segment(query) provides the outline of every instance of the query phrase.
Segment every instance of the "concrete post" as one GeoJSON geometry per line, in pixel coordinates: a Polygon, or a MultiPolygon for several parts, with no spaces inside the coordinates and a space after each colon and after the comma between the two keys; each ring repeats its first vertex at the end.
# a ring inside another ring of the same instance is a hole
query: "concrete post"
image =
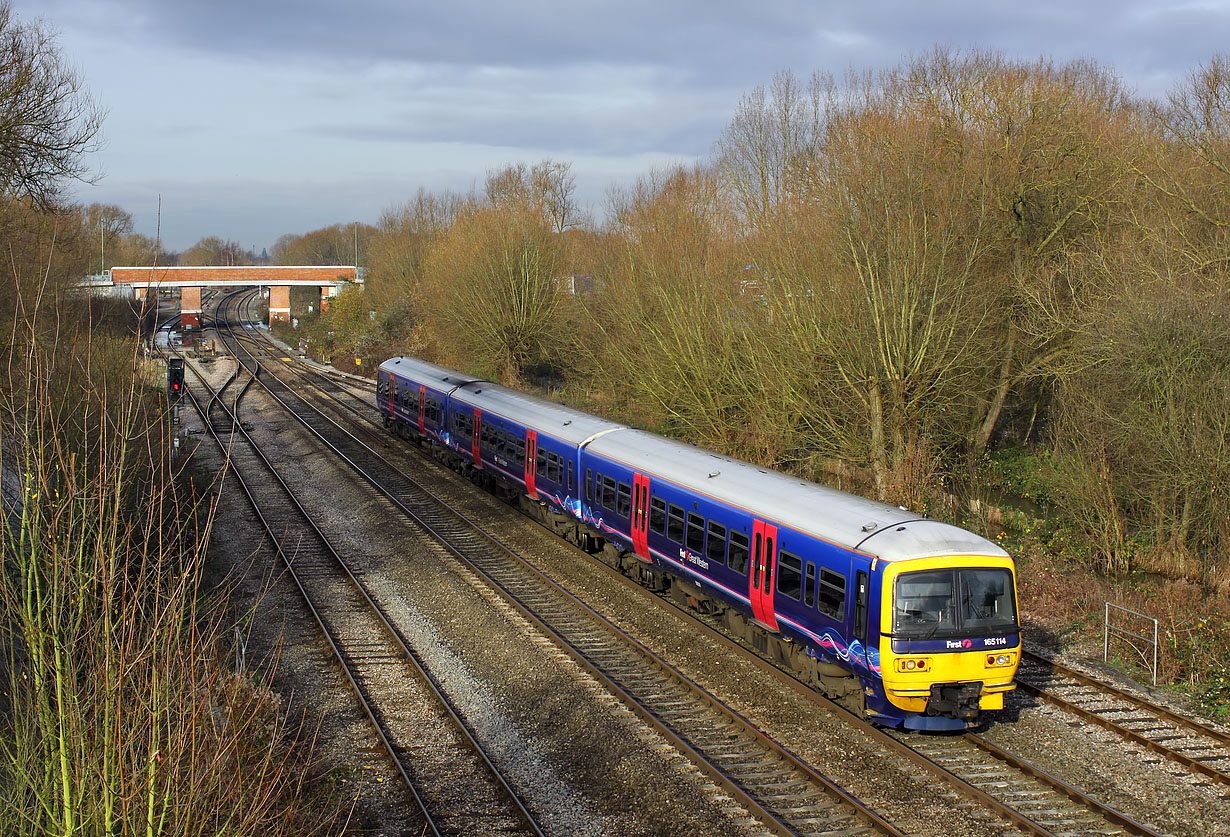
{"type": "Polygon", "coordinates": [[[329,311],[332,286],[320,286],[320,307],[319,309],[322,314],[329,311]]]}
{"type": "Polygon", "coordinates": [[[271,286],[269,297],[269,321],[270,327],[276,322],[290,322],[291,317],[290,302],[290,286],[271,286]]]}

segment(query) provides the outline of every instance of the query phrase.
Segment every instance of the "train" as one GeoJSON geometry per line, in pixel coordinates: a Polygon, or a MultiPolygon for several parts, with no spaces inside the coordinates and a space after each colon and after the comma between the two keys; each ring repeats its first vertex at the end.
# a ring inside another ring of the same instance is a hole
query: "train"
{"type": "Polygon", "coordinates": [[[999,545],[962,528],[609,420],[419,359],[395,356],[377,370],[375,398],[386,428],[400,437],[426,447],[458,471],[525,510],[561,536],[649,588],[719,621],[726,629],[857,715],[880,725],[927,731],[961,730],[987,721],[1012,689],[1021,651],[1014,561],[999,545]]]}

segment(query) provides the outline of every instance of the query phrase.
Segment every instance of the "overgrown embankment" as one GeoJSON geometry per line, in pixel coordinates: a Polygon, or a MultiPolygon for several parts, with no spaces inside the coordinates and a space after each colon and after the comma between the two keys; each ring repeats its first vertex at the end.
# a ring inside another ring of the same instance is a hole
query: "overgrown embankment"
{"type": "Polygon", "coordinates": [[[223,607],[198,587],[213,512],[208,491],[200,492],[170,455],[168,416],[159,381],[144,371],[133,330],[137,315],[125,304],[106,317],[119,331],[89,321],[89,307],[58,295],[47,281],[27,290],[16,276],[15,294],[6,299],[0,387],[0,472],[4,505],[0,616],[0,833],[16,835],[77,834],[333,834],[343,829],[346,806],[312,778],[311,729],[296,728],[261,674],[233,670],[223,607]]]}

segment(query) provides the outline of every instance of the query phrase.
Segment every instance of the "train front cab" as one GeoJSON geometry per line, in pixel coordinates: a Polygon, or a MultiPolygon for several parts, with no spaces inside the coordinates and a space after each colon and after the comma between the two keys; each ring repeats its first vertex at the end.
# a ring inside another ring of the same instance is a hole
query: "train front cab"
{"type": "Polygon", "coordinates": [[[1014,676],[1020,657],[1020,631],[1017,617],[1014,566],[1011,558],[980,556],[919,558],[883,565],[879,602],[880,664],[886,700],[899,711],[904,711],[906,728],[931,730],[962,729],[978,718],[980,712],[1003,709],[1004,694],[1014,688],[1014,676]]]}

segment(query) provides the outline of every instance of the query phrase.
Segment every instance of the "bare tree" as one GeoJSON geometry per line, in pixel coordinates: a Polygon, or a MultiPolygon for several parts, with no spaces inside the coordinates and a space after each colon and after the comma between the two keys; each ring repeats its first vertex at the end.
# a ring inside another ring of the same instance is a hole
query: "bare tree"
{"type": "MultiPolygon", "coordinates": [[[[83,220],[85,228],[87,252],[98,251],[100,270],[106,270],[109,265],[133,263],[127,259],[128,249],[123,246],[133,233],[133,220],[131,215],[119,206],[94,203],[85,208],[83,220]],[[92,246],[96,242],[97,247],[92,246]]],[[[93,256],[89,259],[93,264],[93,256]]]]}
{"type": "Polygon", "coordinates": [[[433,246],[422,269],[424,274],[418,301],[442,349],[455,364],[497,376],[501,381],[512,383],[522,379],[536,365],[552,362],[561,344],[558,313],[564,292],[560,281],[564,264],[562,243],[541,215],[523,208],[488,208],[466,213],[455,220],[450,230],[433,246]]]}
{"type": "Polygon", "coordinates": [[[215,236],[203,238],[179,255],[178,263],[185,266],[228,266],[253,264],[254,254],[245,250],[236,242],[223,240],[215,236]]]}
{"type": "Polygon", "coordinates": [[[570,163],[553,161],[548,159],[531,166],[519,163],[488,172],[485,191],[489,201],[496,206],[519,204],[532,209],[548,220],[555,232],[560,233],[576,225],[577,207],[574,196],[575,182],[570,163]]]}
{"type": "Polygon", "coordinates": [[[7,194],[28,197],[42,208],[50,208],[57,202],[64,179],[89,179],[83,156],[99,147],[98,137],[104,114],[86,93],[81,76],[63,61],[53,36],[41,23],[20,23],[14,19],[9,2],[0,2],[0,190],[7,194]]]}
{"type": "Polygon", "coordinates": [[[728,194],[752,228],[762,231],[768,226],[781,221],[780,208],[790,200],[802,199],[811,184],[807,175],[824,134],[826,112],[837,91],[831,78],[817,73],[805,84],[790,72],[784,71],[775,76],[768,90],[759,86],[741,99],[734,117],[716,144],[717,166],[728,194]]]}

